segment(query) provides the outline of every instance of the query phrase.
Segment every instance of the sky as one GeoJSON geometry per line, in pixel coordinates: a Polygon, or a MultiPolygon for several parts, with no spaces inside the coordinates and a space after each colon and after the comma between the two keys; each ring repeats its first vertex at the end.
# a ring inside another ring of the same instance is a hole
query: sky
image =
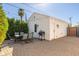
{"type": "MultiPolygon", "coordinates": [[[[23,8],[25,13],[27,16],[27,19],[31,16],[33,12],[36,12],[41,13],[46,15],[55,17],[65,21],[69,22],[69,17],[71,17],[72,23],[74,25],[79,23],[79,4],[77,3],[25,3],[27,4],[23,3],[25,4],[21,3],[16,3],[18,4],[12,3],[8,3],[10,4],[4,3],[3,6],[3,8],[8,17],[18,19],[20,19],[19,15],[18,17],[18,12],[19,8],[23,8]]],[[[24,15],[23,19],[25,19],[26,18],[24,15]]]]}

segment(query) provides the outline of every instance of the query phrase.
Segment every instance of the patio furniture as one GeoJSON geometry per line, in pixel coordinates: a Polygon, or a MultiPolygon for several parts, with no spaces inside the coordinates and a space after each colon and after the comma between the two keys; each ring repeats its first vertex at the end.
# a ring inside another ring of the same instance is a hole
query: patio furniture
{"type": "Polygon", "coordinates": [[[33,32],[31,33],[23,33],[22,31],[20,36],[19,33],[20,32],[15,32],[15,42],[18,41],[25,41],[26,43],[34,41],[33,40],[33,32]]]}
{"type": "Polygon", "coordinates": [[[24,33],[26,34],[23,34],[23,36],[22,40],[26,42],[27,43],[31,42],[30,41],[28,38],[28,33],[24,33]]]}
{"type": "Polygon", "coordinates": [[[23,37],[23,33],[22,31],[20,36],[19,33],[20,32],[15,32],[15,36],[14,34],[15,38],[15,43],[17,40],[21,41],[23,37]]]}
{"type": "Polygon", "coordinates": [[[25,42],[33,42],[33,31],[32,33],[28,33],[27,36],[27,40],[26,38],[25,42]]]}
{"type": "Polygon", "coordinates": [[[26,33],[24,33],[23,36],[22,40],[26,40],[28,38],[28,34],[26,33]]]}

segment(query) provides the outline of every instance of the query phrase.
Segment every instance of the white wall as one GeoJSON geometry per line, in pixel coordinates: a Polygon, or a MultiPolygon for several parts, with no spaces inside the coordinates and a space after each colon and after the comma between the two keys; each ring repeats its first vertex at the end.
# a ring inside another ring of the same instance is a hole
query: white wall
{"type": "Polygon", "coordinates": [[[50,40],[53,40],[55,36],[53,35],[55,34],[54,29],[54,20],[52,18],[52,21],[50,17],[50,40]]]}
{"type": "Polygon", "coordinates": [[[29,28],[29,32],[34,32],[34,37],[38,38],[39,37],[38,32],[41,30],[45,31],[45,39],[47,40],[51,40],[55,39],[66,36],[67,34],[67,28],[68,24],[58,19],[53,17],[53,18],[48,16],[36,13],[32,14],[32,15],[29,19],[28,24],[29,28]],[[37,30],[39,31],[35,32],[34,31],[34,25],[37,24],[38,25],[38,29],[37,30]],[[57,23],[59,26],[59,28],[57,28],[57,23]],[[35,15],[35,19],[34,17],[35,15]]]}
{"type": "Polygon", "coordinates": [[[49,18],[51,19],[50,22],[50,40],[55,39],[62,37],[67,36],[67,30],[68,24],[58,19],[54,18],[49,18]],[[57,27],[57,23],[59,26],[60,27],[57,27]]]}
{"type": "Polygon", "coordinates": [[[34,36],[34,37],[38,38],[39,36],[38,37],[38,32],[41,30],[45,31],[45,39],[48,40],[49,40],[50,36],[49,35],[50,30],[49,29],[49,19],[48,21],[49,17],[47,16],[46,16],[35,13],[35,14],[32,15],[29,19],[28,25],[29,27],[29,32],[34,32],[34,36]],[[36,34],[34,31],[34,24],[38,24],[38,30],[36,34]],[[34,18],[35,15],[35,20],[34,18]]]}

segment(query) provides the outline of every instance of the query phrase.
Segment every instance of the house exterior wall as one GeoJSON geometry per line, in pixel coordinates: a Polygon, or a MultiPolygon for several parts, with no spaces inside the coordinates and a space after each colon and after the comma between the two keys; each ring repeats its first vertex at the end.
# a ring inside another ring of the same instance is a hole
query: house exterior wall
{"type": "Polygon", "coordinates": [[[48,40],[49,40],[50,36],[49,35],[50,30],[49,29],[49,19],[48,21],[49,17],[47,16],[46,16],[38,14],[33,14],[29,19],[28,24],[29,28],[29,32],[34,32],[34,36],[36,38],[38,38],[39,37],[38,32],[41,30],[45,31],[45,39],[48,40]],[[37,32],[35,32],[34,31],[34,24],[37,24],[38,25],[37,32]]]}
{"type": "Polygon", "coordinates": [[[55,29],[54,24],[54,20],[52,18],[52,21],[50,17],[50,40],[53,40],[55,36],[54,37],[55,32],[54,27],[55,29]]]}
{"type": "Polygon", "coordinates": [[[49,18],[51,19],[50,22],[50,40],[55,39],[62,37],[67,36],[67,30],[68,24],[56,18],[49,18]]]}
{"type": "Polygon", "coordinates": [[[51,40],[56,39],[62,37],[67,36],[67,30],[68,24],[63,21],[60,20],[56,18],[44,15],[37,13],[33,13],[35,14],[32,14],[28,21],[29,32],[34,32],[33,36],[36,38],[39,38],[38,32],[41,30],[45,31],[45,39],[47,40],[51,40]],[[34,31],[34,25],[37,24],[38,25],[37,32],[35,32],[34,31]]]}

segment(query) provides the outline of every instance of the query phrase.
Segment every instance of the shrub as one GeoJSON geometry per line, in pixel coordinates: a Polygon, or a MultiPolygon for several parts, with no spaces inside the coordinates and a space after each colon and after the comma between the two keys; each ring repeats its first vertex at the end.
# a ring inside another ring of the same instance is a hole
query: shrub
{"type": "Polygon", "coordinates": [[[8,32],[11,37],[14,37],[14,33],[17,32],[21,31],[25,33],[28,33],[28,26],[26,22],[24,21],[21,22],[21,24],[20,24],[20,20],[17,19],[16,22],[14,18],[8,18],[9,24],[9,28],[8,32]],[[22,29],[21,27],[22,25],[22,29]]]}
{"type": "Polygon", "coordinates": [[[15,24],[15,19],[13,18],[7,18],[8,20],[9,25],[9,29],[8,32],[10,36],[13,36],[14,35],[15,27],[14,28],[15,24]]]}
{"type": "Polygon", "coordinates": [[[1,4],[0,6],[0,48],[1,46],[1,45],[4,41],[6,37],[7,29],[8,31],[8,23],[6,15],[3,10],[1,4]]]}

